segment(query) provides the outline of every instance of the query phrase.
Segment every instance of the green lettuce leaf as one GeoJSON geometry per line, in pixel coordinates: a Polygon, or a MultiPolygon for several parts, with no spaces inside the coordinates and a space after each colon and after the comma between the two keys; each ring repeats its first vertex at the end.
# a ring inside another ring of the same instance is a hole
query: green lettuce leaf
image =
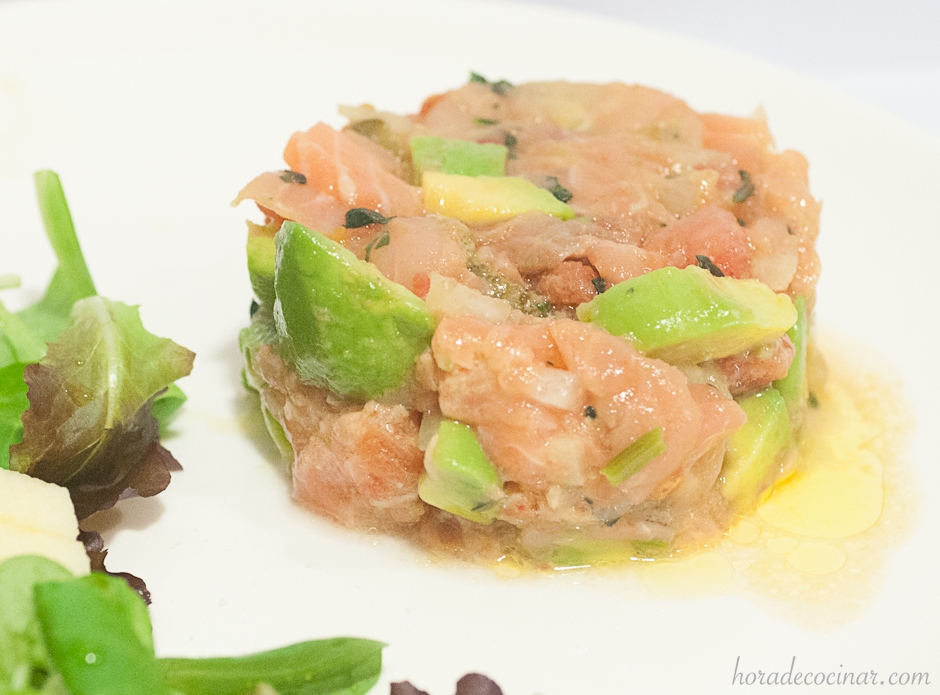
{"type": "Polygon", "coordinates": [[[363,695],[377,683],[382,663],[382,642],[356,638],[321,639],[239,657],[205,658],[156,658],[147,605],[121,580],[96,572],[78,578],[53,561],[37,556],[19,556],[0,562],[0,695],[233,695],[276,693],[283,695],[363,695]]]}
{"type": "Polygon", "coordinates": [[[21,441],[23,429],[21,419],[23,412],[28,408],[27,387],[24,378],[24,370],[28,364],[38,361],[45,353],[46,345],[35,333],[25,326],[22,320],[16,315],[10,313],[0,302],[0,467],[9,469],[9,447],[21,441]]]}
{"type": "Polygon", "coordinates": [[[52,171],[40,171],[33,174],[40,210],[48,238],[58,260],[58,266],[43,298],[35,304],[19,312],[19,317],[42,342],[50,342],[58,336],[67,324],[71,309],[76,301],[96,294],[96,290],[82,253],[59,177],[52,171]]]}
{"type": "Polygon", "coordinates": [[[159,660],[166,680],[172,687],[189,695],[246,695],[263,683],[273,687],[281,695],[363,695],[375,685],[381,672],[381,653],[384,646],[381,642],[356,638],[334,638],[298,643],[287,647],[241,657],[204,658],[200,659],[165,658],[159,660]]]}
{"type": "Polygon", "coordinates": [[[54,670],[43,640],[33,598],[34,586],[44,581],[71,579],[71,573],[54,561],[39,556],[19,556],[0,563],[0,646],[0,694],[50,692],[52,684],[48,682],[54,670]]]}
{"type": "Polygon", "coordinates": [[[69,488],[79,519],[113,505],[127,489],[147,497],[163,490],[169,482],[169,470],[176,461],[159,443],[159,425],[151,411],[153,400],[168,386],[191,371],[194,354],[169,340],[149,334],[141,323],[137,308],[93,295],[74,304],[68,324],[40,362],[26,367],[24,374],[28,387],[29,409],[22,415],[23,440],[10,449],[10,468],[69,488]]]}
{"type": "MultiPolygon", "coordinates": [[[[72,306],[77,300],[97,294],[82,254],[59,178],[52,171],[39,171],[34,176],[38,201],[47,236],[58,260],[58,266],[43,298],[35,304],[14,315],[0,303],[0,467],[9,468],[9,448],[21,441],[23,431],[21,417],[28,406],[23,375],[26,365],[40,361],[46,351],[46,343],[55,339],[67,323],[72,306]]],[[[16,282],[7,282],[4,286],[16,286],[16,282]]]]}

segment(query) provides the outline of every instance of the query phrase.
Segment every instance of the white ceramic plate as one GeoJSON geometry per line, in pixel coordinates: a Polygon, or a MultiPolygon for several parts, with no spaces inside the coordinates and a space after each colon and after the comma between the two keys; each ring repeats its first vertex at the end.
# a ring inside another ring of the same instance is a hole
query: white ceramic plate
{"type": "Polygon", "coordinates": [[[938,294],[940,143],[912,128],[780,70],[731,53],[615,22],[504,4],[362,0],[334,3],[237,1],[136,3],[97,1],[4,3],[0,14],[0,272],[19,272],[27,288],[3,296],[11,305],[38,297],[53,266],[32,194],[31,171],[50,167],[61,174],[99,292],[141,306],[146,326],[198,352],[194,375],[182,384],[191,397],[168,445],[185,467],[166,492],[151,500],[129,500],[107,519],[111,567],[144,576],[154,595],[152,613],[159,652],[165,656],[240,653],[316,637],[358,635],[386,641],[385,672],[376,693],[387,692],[388,682],[407,678],[436,695],[448,695],[460,674],[477,669],[496,679],[508,694],[728,692],[738,656],[746,670],[787,670],[794,656],[805,671],[921,671],[940,683],[937,574],[940,569],[940,467],[930,436],[937,421],[938,294]],[[626,577],[586,573],[504,580],[479,568],[432,565],[397,541],[339,530],[290,504],[288,480],[276,467],[240,383],[236,332],[247,322],[250,294],[243,253],[246,209],[232,210],[227,203],[256,173],[281,167],[280,153],[290,134],[323,119],[337,125],[336,104],[368,102],[398,112],[415,111],[425,95],[461,85],[471,69],[496,78],[640,82],[681,95],[695,108],[745,115],[763,105],[780,146],[798,148],[810,158],[813,190],[824,202],[819,323],[877,349],[903,381],[919,425],[909,447],[921,496],[919,521],[889,559],[875,596],[849,623],[814,632],[743,595],[653,598],[626,577]]]}

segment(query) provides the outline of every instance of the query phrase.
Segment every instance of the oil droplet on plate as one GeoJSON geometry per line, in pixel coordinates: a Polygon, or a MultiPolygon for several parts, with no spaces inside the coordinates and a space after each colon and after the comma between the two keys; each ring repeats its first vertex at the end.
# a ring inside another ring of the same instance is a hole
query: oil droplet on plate
{"type": "Polygon", "coordinates": [[[749,544],[757,540],[761,534],[761,530],[759,526],[747,520],[742,520],[730,529],[729,534],[731,540],[738,544],[745,545],[749,544]]]}
{"type": "Polygon", "coordinates": [[[788,562],[792,567],[808,574],[819,575],[832,574],[843,567],[847,559],[847,553],[836,546],[826,543],[805,542],[799,545],[788,558],[788,562]]]}
{"type": "Polygon", "coordinates": [[[792,552],[798,547],[798,542],[796,539],[788,537],[778,537],[776,538],[772,538],[767,541],[766,546],[768,551],[775,554],[787,554],[792,552]]]}
{"type": "Polygon", "coordinates": [[[651,563],[643,568],[641,575],[643,584],[652,592],[684,597],[700,596],[726,592],[733,588],[733,568],[730,561],[717,552],[705,551],[693,555],[685,559],[651,563]]]}
{"type": "Polygon", "coordinates": [[[884,424],[866,422],[846,383],[837,382],[828,384],[812,430],[800,450],[800,468],[793,476],[776,487],[758,510],[759,516],[777,528],[796,534],[825,539],[846,538],[872,528],[882,513],[884,490],[883,482],[884,464],[877,454],[867,447],[884,431],[884,424]]]}

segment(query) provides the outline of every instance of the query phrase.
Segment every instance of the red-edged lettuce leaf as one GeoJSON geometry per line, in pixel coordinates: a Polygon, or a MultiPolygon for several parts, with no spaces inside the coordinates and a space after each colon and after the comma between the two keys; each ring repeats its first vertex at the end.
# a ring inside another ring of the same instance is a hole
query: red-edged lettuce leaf
{"type": "Polygon", "coordinates": [[[151,604],[151,595],[144,581],[135,575],[124,572],[112,572],[105,567],[105,561],[107,557],[108,551],[104,546],[103,540],[99,532],[81,530],[77,539],[84,544],[90,563],[90,569],[94,572],[102,572],[122,579],[143,599],[146,604],[151,604]]]}
{"type": "MultiPolygon", "coordinates": [[[[477,673],[471,673],[462,677],[457,684],[455,695],[502,695],[502,691],[496,683],[484,675],[477,673]]],[[[419,689],[408,681],[391,683],[390,695],[429,695],[427,692],[419,689]]]]}
{"type": "Polygon", "coordinates": [[[24,375],[28,388],[29,408],[22,416],[23,440],[10,449],[10,468],[68,488],[79,519],[111,506],[124,494],[151,496],[163,490],[169,484],[169,470],[179,464],[159,443],[159,426],[151,411],[154,399],[178,379],[189,374],[195,355],[171,341],[146,332],[135,308],[94,295],[74,303],[67,326],[40,362],[26,367],[24,375]]]}

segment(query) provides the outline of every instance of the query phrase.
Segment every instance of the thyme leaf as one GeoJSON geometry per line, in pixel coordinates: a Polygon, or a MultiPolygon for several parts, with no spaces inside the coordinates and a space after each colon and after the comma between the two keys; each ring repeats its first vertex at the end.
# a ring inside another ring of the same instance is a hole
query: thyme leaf
{"type": "Polygon", "coordinates": [[[390,236],[389,231],[385,230],[374,238],[367,246],[365,250],[365,261],[369,262],[373,250],[389,245],[390,241],[390,236]]]}
{"type": "Polygon", "coordinates": [[[345,227],[348,229],[361,228],[373,224],[387,224],[393,217],[386,217],[375,211],[364,208],[354,208],[346,212],[345,219],[345,227]]]}
{"type": "Polygon", "coordinates": [[[279,178],[286,183],[306,184],[307,180],[306,176],[304,174],[290,170],[286,170],[281,173],[279,178]]]}
{"type": "Polygon", "coordinates": [[[561,202],[566,203],[570,201],[573,196],[572,192],[561,185],[557,177],[549,176],[551,177],[546,177],[546,187],[555,198],[561,202]]]}
{"type": "Polygon", "coordinates": [[[697,262],[697,266],[709,272],[716,277],[724,277],[724,273],[708,256],[702,255],[696,255],[697,262]]]}
{"type": "Polygon", "coordinates": [[[471,71],[470,75],[469,82],[474,83],[478,83],[488,85],[491,91],[499,96],[504,96],[512,89],[513,84],[504,79],[493,82],[491,82],[478,73],[471,71]]]}
{"type": "Polygon", "coordinates": [[[597,294],[600,294],[606,291],[606,280],[601,277],[596,277],[591,281],[594,288],[597,294]]]}
{"type": "Polygon", "coordinates": [[[745,201],[755,193],[755,187],[748,171],[742,169],[738,171],[742,184],[733,195],[732,200],[735,203],[741,203],[745,201]]]}

